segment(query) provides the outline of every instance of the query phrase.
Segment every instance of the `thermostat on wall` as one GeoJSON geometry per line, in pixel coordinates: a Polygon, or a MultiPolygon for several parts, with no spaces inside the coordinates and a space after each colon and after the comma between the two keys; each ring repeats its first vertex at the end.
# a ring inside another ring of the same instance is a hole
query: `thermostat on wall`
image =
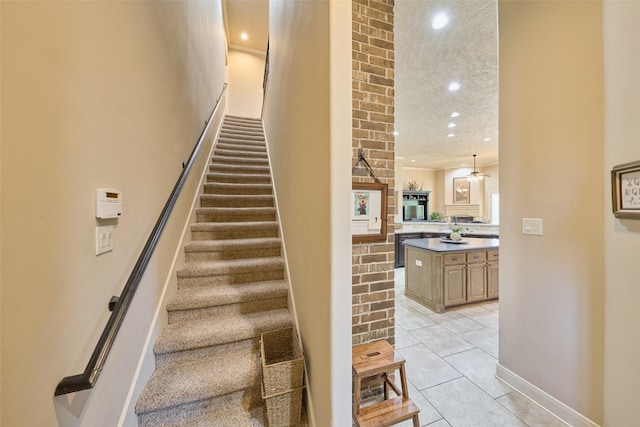
{"type": "Polygon", "coordinates": [[[101,188],[96,190],[96,217],[99,219],[105,219],[118,218],[122,216],[122,192],[121,190],[106,188],[101,188]]]}

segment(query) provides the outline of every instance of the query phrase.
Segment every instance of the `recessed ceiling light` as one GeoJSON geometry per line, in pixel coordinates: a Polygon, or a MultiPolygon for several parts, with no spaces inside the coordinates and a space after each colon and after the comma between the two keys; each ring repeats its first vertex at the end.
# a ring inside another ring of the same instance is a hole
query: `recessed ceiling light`
{"type": "Polygon", "coordinates": [[[438,13],[434,18],[432,22],[432,28],[436,29],[440,29],[444,27],[448,24],[449,20],[449,17],[444,13],[438,13]]]}
{"type": "Polygon", "coordinates": [[[450,133],[449,132],[448,137],[453,137],[456,135],[452,133],[450,133]]]}
{"type": "Polygon", "coordinates": [[[399,134],[399,132],[397,131],[393,131],[393,135],[396,136],[400,135],[399,134]]]}
{"type": "Polygon", "coordinates": [[[455,110],[452,114],[451,112],[451,117],[453,118],[461,116],[460,115],[460,113],[456,111],[455,110]]]}
{"type": "Polygon", "coordinates": [[[416,162],[416,160],[414,159],[412,159],[411,162],[416,162]]]}
{"type": "Polygon", "coordinates": [[[449,129],[450,128],[452,128],[456,127],[456,124],[452,122],[448,124],[449,129]]]}
{"type": "Polygon", "coordinates": [[[483,141],[486,142],[490,141],[492,139],[487,137],[486,139],[485,137],[483,141]]]}
{"type": "Polygon", "coordinates": [[[455,81],[453,82],[451,82],[448,87],[449,91],[457,91],[461,86],[459,82],[455,81]]]}
{"type": "Polygon", "coordinates": [[[241,35],[241,39],[244,40],[248,40],[248,34],[246,33],[242,33],[241,35]]]}

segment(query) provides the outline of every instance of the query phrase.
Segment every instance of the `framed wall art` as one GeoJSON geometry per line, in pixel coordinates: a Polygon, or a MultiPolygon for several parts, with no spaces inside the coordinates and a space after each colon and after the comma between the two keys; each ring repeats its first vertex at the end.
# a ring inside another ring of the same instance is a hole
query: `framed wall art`
{"type": "Polygon", "coordinates": [[[612,206],[615,217],[622,218],[640,218],[640,161],[637,161],[614,166],[611,173],[612,193],[612,206]]]}
{"type": "Polygon", "coordinates": [[[387,196],[388,188],[387,184],[379,183],[353,183],[351,197],[351,217],[352,243],[360,243],[386,241],[387,235],[387,196]]]}
{"type": "Polygon", "coordinates": [[[469,180],[465,177],[460,177],[458,178],[453,178],[453,200],[454,204],[470,204],[470,184],[469,180]]]}

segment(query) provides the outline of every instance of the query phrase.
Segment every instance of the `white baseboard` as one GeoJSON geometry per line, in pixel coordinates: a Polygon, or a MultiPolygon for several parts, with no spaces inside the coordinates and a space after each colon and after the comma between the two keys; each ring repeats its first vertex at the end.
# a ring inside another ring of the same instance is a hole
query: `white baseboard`
{"type": "Polygon", "coordinates": [[[600,426],[568,406],[518,375],[498,363],[496,367],[496,377],[512,388],[516,390],[535,403],[568,425],[574,427],[600,427],[600,426]]]}

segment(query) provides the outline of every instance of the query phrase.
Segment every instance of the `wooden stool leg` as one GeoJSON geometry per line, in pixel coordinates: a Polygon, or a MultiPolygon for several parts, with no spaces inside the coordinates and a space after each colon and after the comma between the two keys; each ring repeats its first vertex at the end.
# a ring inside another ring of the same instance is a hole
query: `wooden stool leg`
{"type": "Polygon", "coordinates": [[[356,374],[354,378],[354,396],[353,409],[354,419],[359,414],[361,394],[361,378],[356,374]]]}
{"type": "Polygon", "coordinates": [[[405,400],[409,399],[407,383],[404,363],[402,363],[399,368],[401,380],[402,390],[403,400],[405,400]]]}
{"type": "Polygon", "coordinates": [[[384,400],[388,400],[389,398],[388,381],[388,377],[387,373],[384,373],[383,376],[383,384],[384,400]]]}
{"type": "Polygon", "coordinates": [[[413,427],[420,427],[419,418],[418,414],[417,414],[413,416],[413,427]]]}

